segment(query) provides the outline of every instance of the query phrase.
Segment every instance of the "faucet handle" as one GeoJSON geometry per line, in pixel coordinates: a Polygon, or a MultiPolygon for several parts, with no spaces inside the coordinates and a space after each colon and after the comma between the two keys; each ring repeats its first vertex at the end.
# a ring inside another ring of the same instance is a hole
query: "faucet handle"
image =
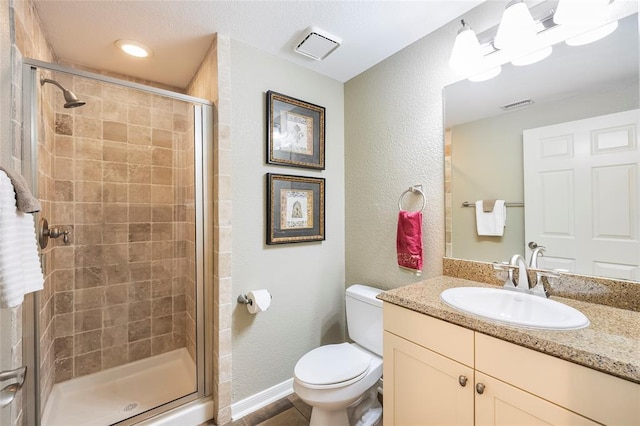
{"type": "Polygon", "coordinates": [[[493,262],[492,265],[494,270],[499,271],[508,271],[516,268],[515,267],[511,265],[507,262],[503,262],[497,263],[499,262],[493,262]]]}
{"type": "Polygon", "coordinates": [[[550,278],[558,278],[562,272],[566,272],[566,270],[559,270],[555,269],[553,270],[534,268],[529,268],[529,271],[534,272],[538,275],[550,278]]]}

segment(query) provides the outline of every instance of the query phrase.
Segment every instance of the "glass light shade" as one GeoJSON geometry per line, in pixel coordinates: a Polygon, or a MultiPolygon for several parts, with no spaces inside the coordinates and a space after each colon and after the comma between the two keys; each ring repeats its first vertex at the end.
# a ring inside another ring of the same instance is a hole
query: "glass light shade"
{"type": "Polygon", "coordinates": [[[609,4],[609,0],[560,0],[554,14],[553,19],[556,24],[571,25],[579,25],[592,26],[601,19],[606,9],[609,4]]]}
{"type": "Polygon", "coordinates": [[[449,61],[449,66],[458,72],[463,73],[470,72],[480,66],[483,56],[479,42],[475,33],[463,20],[463,27],[457,34],[449,61]]]}
{"type": "Polygon", "coordinates": [[[552,52],[552,46],[546,47],[524,55],[520,57],[514,59],[510,62],[516,66],[520,66],[529,65],[540,61],[548,57],[552,52]]]}
{"type": "Polygon", "coordinates": [[[151,55],[151,49],[141,43],[135,41],[129,40],[118,40],[115,44],[124,52],[132,56],[136,57],[143,58],[147,57],[151,55]]]}
{"type": "Polygon", "coordinates": [[[495,77],[501,73],[502,67],[498,66],[479,73],[472,76],[468,78],[469,81],[476,82],[480,82],[488,80],[495,77]]]}
{"type": "Polygon", "coordinates": [[[502,50],[516,50],[523,46],[530,46],[534,41],[537,33],[535,23],[525,3],[521,0],[516,0],[508,3],[502,16],[494,42],[495,47],[502,50]]]}
{"type": "Polygon", "coordinates": [[[617,29],[618,25],[618,21],[614,21],[586,32],[577,36],[570,38],[565,41],[567,45],[573,46],[577,46],[584,45],[594,42],[603,38],[607,36],[617,29]]]}

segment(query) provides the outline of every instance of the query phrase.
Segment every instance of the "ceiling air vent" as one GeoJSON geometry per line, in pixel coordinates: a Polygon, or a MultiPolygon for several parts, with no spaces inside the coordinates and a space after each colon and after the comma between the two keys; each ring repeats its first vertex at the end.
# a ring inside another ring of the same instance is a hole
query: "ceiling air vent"
{"type": "Polygon", "coordinates": [[[500,106],[501,109],[507,111],[532,105],[535,102],[531,99],[525,99],[523,100],[517,101],[512,103],[500,106]]]}
{"type": "Polygon", "coordinates": [[[315,60],[322,60],[340,46],[341,40],[336,37],[314,27],[310,27],[305,30],[300,41],[294,49],[295,52],[315,60]]]}

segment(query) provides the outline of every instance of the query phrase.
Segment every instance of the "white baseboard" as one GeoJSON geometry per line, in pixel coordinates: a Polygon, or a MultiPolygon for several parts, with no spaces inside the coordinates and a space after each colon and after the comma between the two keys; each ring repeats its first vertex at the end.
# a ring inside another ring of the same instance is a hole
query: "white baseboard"
{"type": "Polygon", "coordinates": [[[233,421],[237,420],[269,404],[285,397],[293,393],[293,377],[283,382],[237,402],[231,405],[231,416],[233,421]]]}

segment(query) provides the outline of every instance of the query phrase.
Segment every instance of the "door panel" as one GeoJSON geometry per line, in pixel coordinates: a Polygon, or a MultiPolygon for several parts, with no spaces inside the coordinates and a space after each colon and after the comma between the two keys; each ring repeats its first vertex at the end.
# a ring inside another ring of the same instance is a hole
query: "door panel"
{"type": "Polygon", "coordinates": [[[597,275],[636,280],[640,279],[640,244],[638,234],[640,216],[638,206],[640,188],[638,170],[639,154],[637,141],[640,110],[624,112],[564,123],[524,131],[525,242],[534,241],[548,248],[538,264],[543,268],[564,269],[582,274],[597,275]]]}
{"type": "Polygon", "coordinates": [[[384,425],[413,426],[454,424],[459,425],[473,425],[473,370],[470,368],[390,333],[385,331],[384,353],[385,383],[384,405],[389,415],[384,417],[384,425]],[[466,377],[467,383],[462,387],[459,381],[461,376],[466,377]]]}
{"type": "Polygon", "coordinates": [[[521,425],[535,426],[558,425],[596,425],[599,424],[554,404],[484,374],[476,371],[476,381],[485,385],[483,394],[476,394],[476,425],[504,426],[521,425]]]}

